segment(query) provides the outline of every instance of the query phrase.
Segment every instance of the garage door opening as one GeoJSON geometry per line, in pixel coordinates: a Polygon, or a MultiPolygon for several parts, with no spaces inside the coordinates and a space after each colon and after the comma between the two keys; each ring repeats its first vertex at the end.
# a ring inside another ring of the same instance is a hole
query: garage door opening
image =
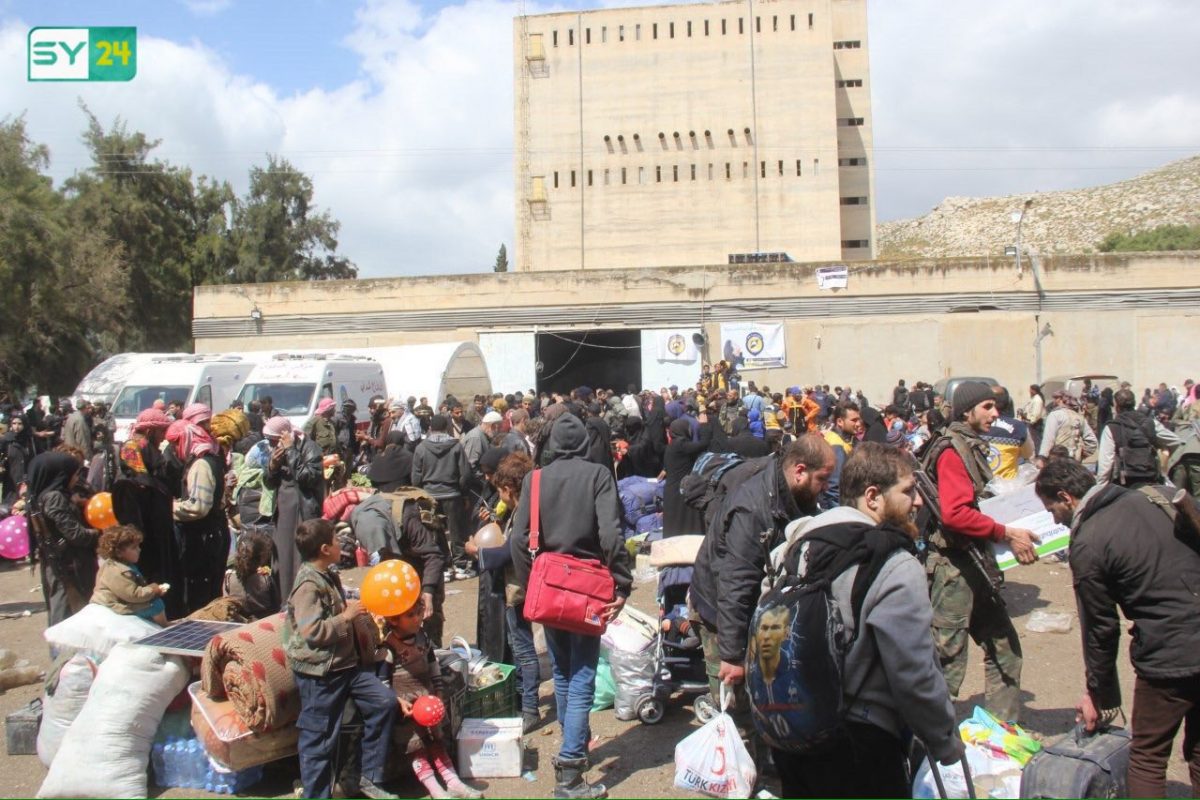
{"type": "Polygon", "coordinates": [[[538,333],[536,337],[536,355],[541,367],[537,375],[537,391],[566,393],[583,384],[592,388],[613,388],[623,392],[629,383],[641,387],[641,336],[638,330],[577,330],[573,331],[538,333]]]}

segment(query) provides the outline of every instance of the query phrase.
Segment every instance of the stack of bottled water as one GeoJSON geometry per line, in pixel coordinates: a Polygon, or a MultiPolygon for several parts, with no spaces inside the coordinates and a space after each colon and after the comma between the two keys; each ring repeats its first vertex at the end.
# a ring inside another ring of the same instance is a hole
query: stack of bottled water
{"type": "Polygon", "coordinates": [[[212,793],[233,794],[242,792],[262,779],[263,771],[262,766],[252,767],[238,772],[223,770],[212,763],[199,740],[195,738],[168,737],[165,741],[154,742],[151,754],[151,761],[155,776],[155,781],[159,786],[205,790],[212,793]]]}

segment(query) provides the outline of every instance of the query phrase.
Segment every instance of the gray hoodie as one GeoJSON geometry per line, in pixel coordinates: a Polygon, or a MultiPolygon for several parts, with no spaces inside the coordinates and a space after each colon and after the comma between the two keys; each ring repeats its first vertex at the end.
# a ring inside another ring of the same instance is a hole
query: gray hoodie
{"type": "MultiPolygon", "coordinates": [[[[909,727],[937,759],[954,755],[958,733],[952,702],[939,664],[931,632],[932,612],[924,567],[910,554],[899,549],[887,560],[866,594],[860,616],[865,631],[856,638],[844,664],[843,687],[850,705],[848,719],[878,726],[899,738],[904,727],[909,727]]],[[[807,555],[804,537],[816,529],[851,523],[874,525],[872,518],[854,508],[841,506],[811,518],[794,532],[793,542],[801,543],[800,569],[803,573],[807,555]]],[[[858,566],[848,569],[834,580],[832,588],[849,635],[855,631],[850,597],[858,566]]]]}
{"type": "Polygon", "coordinates": [[[444,432],[435,432],[420,442],[414,452],[412,475],[413,485],[424,489],[437,499],[460,497],[466,489],[471,478],[471,469],[461,443],[444,432]]]}

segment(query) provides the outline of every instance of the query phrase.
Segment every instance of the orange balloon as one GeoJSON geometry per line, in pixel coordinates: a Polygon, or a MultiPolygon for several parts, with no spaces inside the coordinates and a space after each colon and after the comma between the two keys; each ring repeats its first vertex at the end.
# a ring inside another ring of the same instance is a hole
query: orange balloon
{"type": "Polygon", "coordinates": [[[413,567],[403,560],[393,559],[379,563],[368,571],[364,577],[361,589],[361,600],[367,610],[377,615],[385,617],[400,615],[410,610],[417,601],[421,593],[420,578],[413,567]]]}
{"type": "Polygon", "coordinates": [[[94,495],[89,501],[86,507],[85,516],[87,523],[93,528],[101,530],[119,524],[113,510],[111,493],[102,492],[94,495]]]}

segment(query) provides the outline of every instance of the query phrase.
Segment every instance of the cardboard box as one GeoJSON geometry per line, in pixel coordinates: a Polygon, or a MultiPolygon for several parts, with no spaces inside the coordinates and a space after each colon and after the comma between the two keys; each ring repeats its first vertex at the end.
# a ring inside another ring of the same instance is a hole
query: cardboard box
{"type": "Polygon", "coordinates": [[[522,765],[522,718],[517,717],[485,719],[471,718],[464,719],[457,737],[459,773],[466,778],[499,778],[520,776],[522,765]]]}

